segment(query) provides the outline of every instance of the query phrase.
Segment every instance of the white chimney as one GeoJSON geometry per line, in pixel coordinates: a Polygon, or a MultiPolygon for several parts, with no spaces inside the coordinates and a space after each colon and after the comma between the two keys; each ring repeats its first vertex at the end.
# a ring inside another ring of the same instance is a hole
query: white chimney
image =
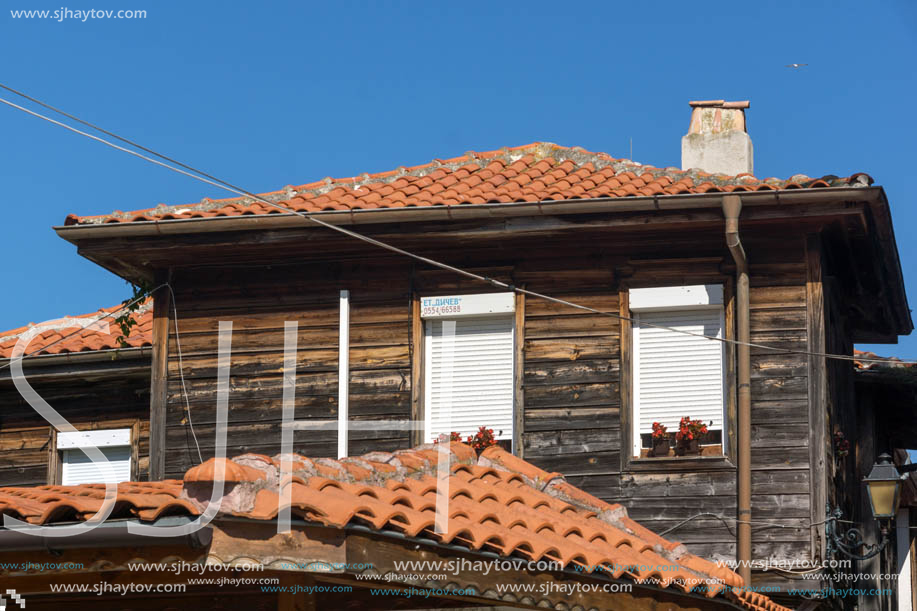
{"type": "Polygon", "coordinates": [[[751,140],[746,130],[745,111],[750,105],[748,101],[728,102],[721,100],[693,101],[689,105],[693,108],[689,132],[682,139],[682,170],[696,169],[715,174],[737,175],[744,173],[753,174],[753,149],[751,140]]]}

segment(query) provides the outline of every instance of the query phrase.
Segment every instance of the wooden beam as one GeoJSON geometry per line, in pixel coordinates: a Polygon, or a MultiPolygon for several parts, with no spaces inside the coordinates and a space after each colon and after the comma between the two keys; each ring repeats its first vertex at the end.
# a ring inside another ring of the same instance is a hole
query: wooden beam
{"type": "Polygon", "coordinates": [[[131,445],[130,472],[131,481],[139,481],[141,475],[139,466],[140,454],[141,422],[138,418],[131,426],[131,433],[130,437],[131,445]]]}
{"type": "MultiPolygon", "coordinates": [[[[154,292],[152,335],[151,391],[150,395],[150,439],[149,480],[162,480],[165,475],[166,425],[166,416],[168,385],[168,354],[170,322],[171,294],[167,285],[154,292]]],[[[154,287],[168,282],[170,274],[165,270],[160,270],[155,274],[154,287]]]]}
{"type": "MultiPolygon", "coordinates": [[[[411,311],[411,419],[416,422],[422,421],[424,417],[423,400],[423,356],[424,334],[423,321],[421,317],[421,305],[420,296],[415,293],[412,296],[411,311]]],[[[417,446],[423,442],[423,430],[411,430],[411,446],[417,446]]]]}
{"type": "MultiPolygon", "coordinates": [[[[826,468],[827,444],[827,372],[825,357],[810,355],[808,359],[808,410],[810,434],[809,442],[810,496],[810,522],[819,524],[824,518],[827,499],[827,472],[826,468]]],[[[809,352],[824,353],[826,348],[824,291],[822,261],[822,245],[820,235],[810,234],[806,239],[807,276],[806,280],[807,336],[807,348],[809,352]]],[[[812,555],[817,559],[824,559],[825,549],[821,529],[811,528],[812,555]]]]}
{"type": "Polygon", "coordinates": [[[57,448],[57,431],[52,425],[50,428],[48,450],[48,466],[46,483],[49,485],[59,485],[61,482],[61,467],[60,454],[57,448]]]}
{"type": "Polygon", "coordinates": [[[524,456],[523,434],[524,430],[524,410],[525,410],[523,381],[524,377],[525,312],[525,295],[518,292],[515,296],[515,305],[514,380],[514,421],[513,444],[514,453],[522,459],[524,456]]]}
{"type": "Polygon", "coordinates": [[[627,470],[633,451],[633,431],[632,376],[632,328],[630,319],[629,296],[629,289],[623,285],[619,290],[620,340],[620,366],[619,375],[621,436],[622,446],[620,454],[622,471],[627,470]]]}

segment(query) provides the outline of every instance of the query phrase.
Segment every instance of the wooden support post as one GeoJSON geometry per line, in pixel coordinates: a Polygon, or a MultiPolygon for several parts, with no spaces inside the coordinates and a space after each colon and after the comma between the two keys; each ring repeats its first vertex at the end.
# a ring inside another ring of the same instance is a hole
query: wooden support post
{"type": "MultiPolygon", "coordinates": [[[[411,310],[411,419],[416,422],[424,419],[423,404],[423,362],[424,328],[423,321],[421,317],[421,304],[420,297],[416,294],[412,297],[411,310]]],[[[411,445],[416,446],[423,443],[423,430],[411,430],[411,445]]]]}
{"type": "Polygon", "coordinates": [[[524,390],[523,383],[524,361],[525,323],[525,295],[518,292],[515,296],[514,371],[514,403],[513,452],[522,459],[524,455],[524,445],[523,441],[524,425],[524,390]]]}
{"type": "MultiPolygon", "coordinates": [[[[810,519],[812,523],[821,523],[825,517],[825,506],[827,502],[827,406],[826,395],[827,375],[825,357],[808,356],[808,410],[810,434],[809,458],[810,478],[810,519]]],[[[826,348],[825,331],[825,309],[822,270],[822,246],[820,236],[813,234],[806,238],[806,252],[807,270],[806,293],[808,352],[824,353],[826,348]]],[[[811,528],[812,559],[824,559],[824,541],[819,528],[811,528]]]]}
{"type": "MultiPolygon", "coordinates": [[[[153,308],[151,374],[149,451],[149,479],[152,481],[164,479],[165,475],[166,429],[166,414],[168,371],[168,364],[171,294],[168,286],[164,286],[153,293],[154,304],[153,308]]],[[[170,276],[166,270],[155,273],[154,287],[168,282],[170,276]]]]}
{"type": "Polygon", "coordinates": [[[48,450],[49,454],[48,458],[47,485],[60,485],[61,481],[61,468],[60,453],[57,448],[57,431],[52,425],[50,429],[49,446],[48,450]]]}
{"type": "Polygon", "coordinates": [[[629,457],[633,456],[634,440],[633,426],[634,416],[632,412],[633,407],[631,394],[633,374],[631,369],[632,365],[632,324],[630,320],[629,292],[626,287],[620,287],[619,292],[620,336],[619,385],[621,407],[620,411],[622,447],[621,453],[621,470],[625,470],[629,461],[629,457]]]}
{"type": "Polygon", "coordinates": [[[139,449],[140,443],[141,423],[139,419],[133,422],[131,426],[131,433],[130,437],[131,443],[130,473],[131,481],[139,481],[140,477],[139,462],[140,458],[139,449]]]}

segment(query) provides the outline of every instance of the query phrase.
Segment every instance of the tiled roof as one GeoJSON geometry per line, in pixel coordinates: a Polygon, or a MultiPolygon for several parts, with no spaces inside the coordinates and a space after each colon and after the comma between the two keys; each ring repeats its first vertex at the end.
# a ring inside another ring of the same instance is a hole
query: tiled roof
{"type": "MultiPolygon", "coordinates": [[[[698,193],[859,186],[868,186],[873,181],[867,174],[856,174],[846,178],[828,175],[818,179],[798,174],[786,180],[772,178],[758,179],[751,175],[727,176],[669,168],[662,169],[583,150],[578,147],[565,147],[549,143],[534,143],[529,145],[486,152],[470,152],[456,158],[439,160],[423,165],[340,179],[326,178],[320,181],[263,194],[265,199],[302,212],[498,203],[574,200],[592,198],[623,198],[637,196],[660,196],[698,193]]],[[[118,211],[102,216],[68,216],[65,225],[93,224],[268,214],[278,214],[282,211],[246,197],[214,200],[205,199],[198,203],[167,206],[129,212],[118,211]]]]}
{"type": "Polygon", "coordinates": [[[880,356],[872,352],[858,350],[854,348],[853,356],[862,359],[882,359],[881,363],[874,360],[861,361],[863,360],[854,360],[854,366],[860,370],[888,369],[889,368],[907,368],[914,367],[914,364],[904,363],[896,357],[888,357],[880,356]]]}
{"type": "MultiPolygon", "coordinates": [[[[494,446],[477,457],[471,447],[453,442],[449,497],[448,533],[434,534],[438,451],[433,444],[393,453],[376,452],[359,457],[336,460],[290,456],[294,469],[291,492],[292,515],[340,529],[355,524],[478,550],[559,562],[568,568],[578,565],[588,572],[599,566],[611,576],[687,592],[702,584],[708,597],[723,596],[753,611],[782,611],[786,609],[762,595],[741,591],[742,579],[732,571],[689,553],[684,545],[664,539],[629,518],[623,507],[606,503],[570,485],[559,473],[548,473],[494,446]]],[[[120,484],[113,517],[152,520],[165,515],[198,515],[210,500],[213,477],[222,466],[227,482],[219,514],[258,520],[275,519],[278,510],[280,458],[249,454],[231,459],[211,459],[187,471],[183,481],[120,484]]],[[[0,512],[38,525],[85,519],[100,507],[105,493],[102,484],[29,488],[0,488],[0,512]]]]}
{"type": "MultiPolygon", "coordinates": [[[[102,333],[99,328],[82,328],[75,326],[62,329],[48,329],[33,337],[26,348],[25,354],[36,352],[42,355],[87,352],[99,350],[123,348],[117,339],[121,334],[120,328],[115,322],[113,317],[107,317],[103,322],[108,322],[108,333],[102,333]],[[66,340],[59,341],[68,335],[66,340]]],[[[126,342],[129,347],[150,346],[152,341],[152,300],[148,300],[131,316],[138,322],[132,327],[126,342]]],[[[36,325],[30,324],[27,326],[0,333],[0,358],[10,358],[17,342],[21,336],[36,325]]],[[[121,306],[116,306],[88,314],[70,317],[78,319],[93,319],[118,310],[121,306]]],[[[38,327],[43,327],[49,323],[41,323],[38,327]]]]}

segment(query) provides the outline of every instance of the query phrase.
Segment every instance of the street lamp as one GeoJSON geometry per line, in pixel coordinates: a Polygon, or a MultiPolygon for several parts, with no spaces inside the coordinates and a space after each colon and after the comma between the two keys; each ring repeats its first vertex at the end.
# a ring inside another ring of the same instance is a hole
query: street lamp
{"type": "Polygon", "coordinates": [[[828,515],[826,522],[827,550],[830,557],[839,552],[852,559],[865,560],[875,556],[884,550],[889,541],[886,521],[895,518],[900,500],[901,476],[888,454],[882,454],[874,465],[869,475],[863,481],[866,485],[872,513],[874,519],[881,522],[880,526],[881,542],[877,544],[867,544],[858,528],[851,528],[844,532],[839,532],[838,523],[843,515],[839,507],[832,511],[830,505],[826,507],[828,515]]]}
{"type": "Polygon", "coordinates": [[[878,520],[892,519],[896,515],[900,501],[901,477],[888,454],[881,454],[879,458],[879,462],[874,465],[868,477],[863,480],[866,485],[872,513],[874,518],[878,520]]]}

